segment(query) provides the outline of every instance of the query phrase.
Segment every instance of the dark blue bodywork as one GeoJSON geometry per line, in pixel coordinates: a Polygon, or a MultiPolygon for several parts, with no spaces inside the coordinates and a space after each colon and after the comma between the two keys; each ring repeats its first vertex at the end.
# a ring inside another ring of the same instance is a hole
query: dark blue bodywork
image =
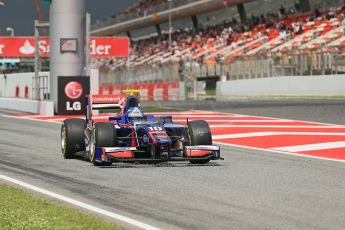
{"type": "MultiPolygon", "coordinates": [[[[158,117],[151,115],[145,115],[138,102],[138,98],[133,96],[127,96],[117,108],[120,109],[120,116],[110,116],[108,121],[114,125],[116,132],[116,147],[110,148],[100,147],[96,147],[95,152],[95,161],[101,163],[119,161],[135,161],[139,159],[151,161],[170,160],[188,160],[192,159],[185,156],[185,139],[187,131],[187,127],[181,124],[173,123],[172,116],[162,116],[158,117]],[[111,152],[121,153],[125,154],[129,152],[134,154],[130,159],[116,158],[104,152],[109,150],[111,152]]],[[[86,138],[85,142],[87,146],[86,151],[90,152],[90,137],[93,131],[92,108],[91,102],[87,102],[87,109],[86,118],[89,134],[86,138]]],[[[212,153],[207,155],[208,159],[214,160],[221,159],[219,148],[210,150],[207,148],[213,148],[216,146],[199,146],[201,151],[211,151],[212,153]]]]}

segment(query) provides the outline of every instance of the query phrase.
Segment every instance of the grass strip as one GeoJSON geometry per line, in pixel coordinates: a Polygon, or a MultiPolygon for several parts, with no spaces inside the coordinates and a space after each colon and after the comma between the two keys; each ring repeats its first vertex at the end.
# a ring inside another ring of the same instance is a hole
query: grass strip
{"type": "Polygon", "coordinates": [[[96,229],[124,229],[102,219],[72,208],[66,207],[63,205],[50,201],[46,200],[35,195],[20,189],[11,187],[5,184],[0,184],[0,229],[96,229]]]}

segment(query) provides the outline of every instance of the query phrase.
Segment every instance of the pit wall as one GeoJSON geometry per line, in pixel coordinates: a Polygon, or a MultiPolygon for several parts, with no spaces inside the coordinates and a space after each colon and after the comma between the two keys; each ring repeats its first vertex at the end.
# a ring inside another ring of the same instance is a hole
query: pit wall
{"type": "Polygon", "coordinates": [[[184,100],[184,83],[180,82],[164,82],[162,83],[147,83],[141,84],[119,85],[101,85],[99,88],[100,94],[120,94],[122,90],[131,89],[137,89],[141,91],[140,94],[141,100],[146,101],[171,101],[184,100]]]}
{"type": "MultiPolygon", "coordinates": [[[[26,73],[4,74],[0,74],[0,97],[13,98],[20,98],[31,99],[32,97],[32,83],[34,75],[34,73],[30,72],[32,73],[26,73]],[[26,91],[27,88],[27,93],[26,91]]],[[[42,75],[48,76],[48,81],[49,81],[49,72],[40,72],[39,75],[44,76],[42,75]]],[[[49,82],[48,82],[48,86],[49,86],[49,82]]]]}
{"type": "Polygon", "coordinates": [[[216,92],[217,100],[225,100],[229,97],[236,96],[250,97],[255,96],[323,96],[345,96],[345,75],[325,75],[323,76],[290,76],[266,78],[242,80],[226,81],[217,82],[217,87],[216,92]]]}

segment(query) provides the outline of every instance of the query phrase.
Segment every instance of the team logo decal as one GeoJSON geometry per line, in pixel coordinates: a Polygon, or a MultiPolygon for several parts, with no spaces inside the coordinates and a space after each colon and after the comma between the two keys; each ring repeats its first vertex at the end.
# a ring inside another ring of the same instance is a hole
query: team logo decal
{"type": "Polygon", "coordinates": [[[83,92],[83,88],[81,84],[79,82],[75,81],[70,81],[65,87],[65,92],[66,96],[70,99],[75,100],[81,97],[83,92]]]}
{"type": "Polygon", "coordinates": [[[143,141],[145,142],[149,142],[149,139],[147,135],[145,135],[147,134],[143,135],[143,141]]]}

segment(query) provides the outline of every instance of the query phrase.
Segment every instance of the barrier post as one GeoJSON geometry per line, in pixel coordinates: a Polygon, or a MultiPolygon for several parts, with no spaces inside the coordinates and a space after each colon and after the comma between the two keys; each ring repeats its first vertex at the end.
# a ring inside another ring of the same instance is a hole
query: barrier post
{"type": "Polygon", "coordinates": [[[20,89],[18,85],[17,85],[15,89],[15,97],[18,98],[20,93],[20,89]]]}
{"type": "Polygon", "coordinates": [[[24,88],[24,98],[28,99],[29,95],[29,88],[26,84],[24,88]]]}

